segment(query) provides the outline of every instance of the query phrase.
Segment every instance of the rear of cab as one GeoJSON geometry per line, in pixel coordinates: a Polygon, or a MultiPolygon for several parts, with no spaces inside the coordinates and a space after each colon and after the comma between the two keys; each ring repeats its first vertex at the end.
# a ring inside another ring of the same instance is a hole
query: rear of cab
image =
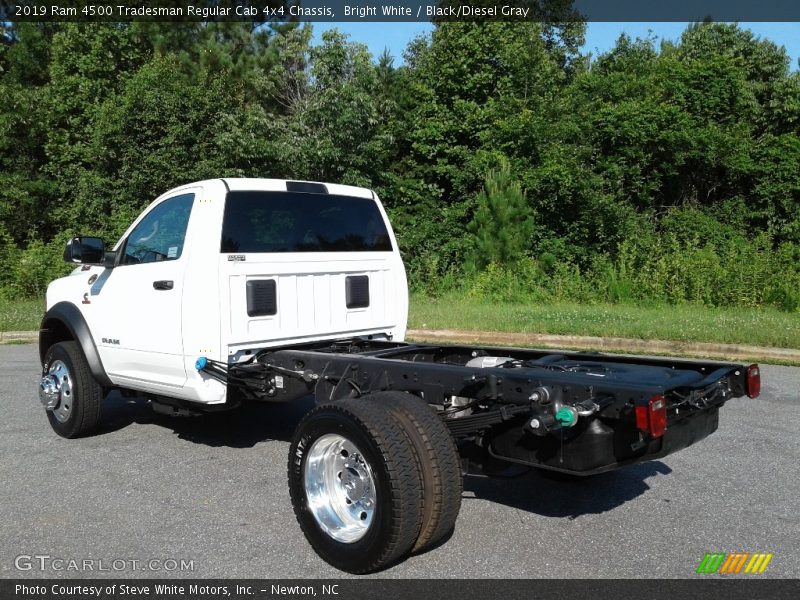
{"type": "MultiPolygon", "coordinates": [[[[204,255],[208,246],[214,246],[215,256],[211,261],[191,259],[184,292],[184,349],[188,362],[201,354],[227,362],[246,360],[257,349],[319,340],[363,336],[400,341],[405,337],[408,306],[406,274],[391,226],[381,203],[371,190],[349,186],[265,179],[229,179],[207,183],[209,189],[195,205],[198,219],[208,221],[207,231],[215,224],[216,234],[198,242],[204,255]],[[219,343],[207,327],[218,318],[219,343]],[[216,268],[216,278],[206,269],[213,264],[216,268]]],[[[202,386],[213,386],[217,382],[203,380],[202,386]]]]}
{"type": "Polygon", "coordinates": [[[341,185],[257,179],[227,180],[218,263],[222,344],[227,355],[235,360],[252,349],[317,340],[360,336],[404,340],[408,306],[406,276],[395,238],[384,209],[374,193],[367,189],[341,185]]]}

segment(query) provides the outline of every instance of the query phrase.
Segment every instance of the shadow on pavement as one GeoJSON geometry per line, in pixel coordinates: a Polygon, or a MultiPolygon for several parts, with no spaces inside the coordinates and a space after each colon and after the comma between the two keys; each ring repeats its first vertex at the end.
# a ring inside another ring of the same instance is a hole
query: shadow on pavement
{"type": "MultiPolygon", "coordinates": [[[[648,478],[670,473],[671,469],[659,460],[624,467],[619,470],[590,477],[561,480],[536,470],[515,478],[495,478],[467,475],[464,482],[465,502],[477,499],[491,501],[544,516],[576,518],[582,515],[602,513],[613,509],[649,491],[648,478]]],[[[286,403],[268,403],[246,402],[238,409],[198,416],[176,417],[154,412],[146,400],[138,398],[125,398],[115,391],[106,399],[103,409],[103,425],[98,434],[108,433],[122,429],[134,423],[154,425],[172,430],[180,439],[215,447],[248,448],[267,440],[289,441],[294,430],[301,419],[314,405],[313,396],[286,403]]]]}
{"type": "Polygon", "coordinates": [[[466,475],[464,485],[465,501],[476,499],[486,500],[544,516],[574,519],[585,514],[599,514],[613,509],[645,493],[651,487],[646,483],[648,478],[671,473],[671,469],[659,460],[629,466],[618,470],[589,477],[563,480],[556,480],[535,470],[526,475],[512,479],[500,479],[466,475]]]}
{"type": "Polygon", "coordinates": [[[113,391],[106,399],[103,406],[102,425],[98,434],[110,433],[124,428],[134,423],[155,425],[173,430],[179,438],[196,443],[211,446],[224,446],[236,448],[247,448],[266,440],[289,441],[298,422],[313,406],[314,400],[312,396],[287,403],[268,403],[246,402],[238,409],[196,416],[173,416],[156,413],[144,398],[126,398],[113,391]]]}

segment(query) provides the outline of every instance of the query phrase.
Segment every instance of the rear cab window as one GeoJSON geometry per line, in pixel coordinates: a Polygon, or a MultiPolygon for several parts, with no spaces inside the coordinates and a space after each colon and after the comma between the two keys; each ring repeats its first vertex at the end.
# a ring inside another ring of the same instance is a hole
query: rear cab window
{"type": "Polygon", "coordinates": [[[317,193],[273,191],[232,191],[227,194],[223,220],[221,253],[288,253],[311,252],[391,252],[393,248],[383,217],[375,201],[369,198],[317,193]]]}

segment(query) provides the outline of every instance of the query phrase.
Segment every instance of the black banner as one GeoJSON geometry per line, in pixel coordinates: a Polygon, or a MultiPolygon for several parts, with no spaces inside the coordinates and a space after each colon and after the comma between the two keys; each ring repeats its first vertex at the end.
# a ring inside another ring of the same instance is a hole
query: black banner
{"type": "MultiPolygon", "coordinates": [[[[67,580],[0,580],[0,597],[4,600],[127,600],[131,599],[144,600],[262,600],[284,598],[305,600],[326,598],[330,600],[420,600],[430,598],[438,600],[465,600],[501,599],[516,600],[597,599],[677,600],[702,598],[708,600],[794,599],[800,596],[800,580],[777,580],[733,576],[726,578],[679,580],[490,580],[392,580],[363,578],[335,580],[136,580],[129,579],[67,580]]],[[[532,572],[537,568],[534,559],[531,565],[532,572]]]]}
{"type": "Polygon", "coordinates": [[[473,21],[578,20],[616,22],[712,21],[800,21],[800,1],[790,0],[665,0],[151,0],[0,0],[0,21],[178,21],[293,21],[326,22],[345,21],[360,22],[473,21]]]}

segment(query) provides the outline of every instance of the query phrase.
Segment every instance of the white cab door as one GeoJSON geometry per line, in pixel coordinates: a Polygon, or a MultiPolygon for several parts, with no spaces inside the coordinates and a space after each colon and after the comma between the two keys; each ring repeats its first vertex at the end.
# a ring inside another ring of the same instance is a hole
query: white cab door
{"type": "Polygon", "coordinates": [[[115,384],[145,391],[170,392],[186,383],[182,328],[182,291],[189,251],[185,246],[186,234],[196,194],[193,190],[184,191],[155,203],[138,221],[118,249],[118,265],[114,268],[105,270],[92,287],[90,298],[97,321],[92,326],[106,371],[115,384]]]}

